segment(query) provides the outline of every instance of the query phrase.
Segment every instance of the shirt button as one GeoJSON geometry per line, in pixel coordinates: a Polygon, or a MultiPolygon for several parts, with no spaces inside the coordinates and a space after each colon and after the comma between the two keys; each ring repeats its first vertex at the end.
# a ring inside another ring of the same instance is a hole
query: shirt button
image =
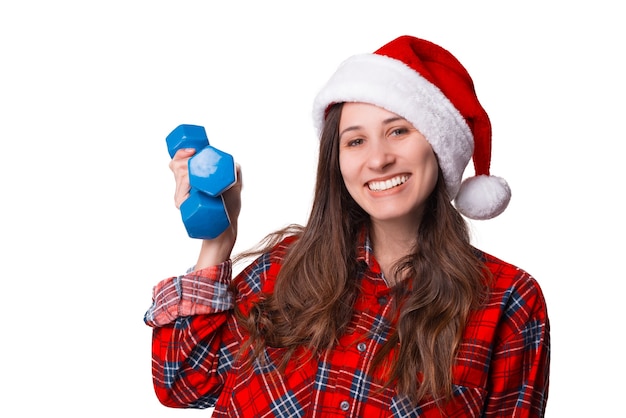
{"type": "Polygon", "coordinates": [[[340,405],[341,410],[346,411],[350,408],[350,406],[349,402],[344,400],[344,401],[341,402],[340,405]]]}
{"type": "Polygon", "coordinates": [[[359,352],[363,352],[365,351],[367,347],[365,343],[363,342],[362,342],[357,345],[357,349],[359,352]]]}
{"type": "Polygon", "coordinates": [[[378,299],[378,303],[382,306],[386,305],[388,301],[386,297],[379,297],[378,299]]]}

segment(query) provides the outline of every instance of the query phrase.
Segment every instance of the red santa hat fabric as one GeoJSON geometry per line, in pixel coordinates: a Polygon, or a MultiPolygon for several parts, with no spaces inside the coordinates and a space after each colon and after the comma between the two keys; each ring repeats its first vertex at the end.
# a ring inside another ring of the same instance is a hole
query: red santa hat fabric
{"type": "Polygon", "coordinates": [[[353,56],[344,61],[315,98],[313,109],[314,125],[321,132],[327,110],[332,104],[344,102],[363,102],[377,105],[403,117],[413,124],[428,140],[437,156],[449,194],[458,210],[464,215],[473,219],[490,219],[502,213],[508,205],[511,195],[510,188],[504,179],[490,175],[491,146],[492,132],[489,117],[477,99],[472,78],[463,66],[450,52],[431,42],[410,36],[401,36],[382,47],[372,54],[362,54],[353,56]],[[462,181],[462,176],[471,158],[473,159],[475,176],[462,181]]]}

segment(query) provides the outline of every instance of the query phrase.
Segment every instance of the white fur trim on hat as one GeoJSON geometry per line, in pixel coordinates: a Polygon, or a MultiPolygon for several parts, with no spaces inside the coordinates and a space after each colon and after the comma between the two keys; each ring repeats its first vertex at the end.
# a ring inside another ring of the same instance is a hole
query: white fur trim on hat
{"type": "Polygon", "coordinates": [[[451,199],[457,195],[465,168],[472,156],[474,145],[473,135],[464,118],[441,90],[403,62],[386,56],[375,54],[361,54],[352,57],[343,62],[327,83],[318,94],[314,102],[313,111],[314,124],[319,134],[323,125],[326,111],[330,105],[343,102],[362,102],[376,105],[405,118],[421,132],[431,145],[438,158],[451,199]]]}

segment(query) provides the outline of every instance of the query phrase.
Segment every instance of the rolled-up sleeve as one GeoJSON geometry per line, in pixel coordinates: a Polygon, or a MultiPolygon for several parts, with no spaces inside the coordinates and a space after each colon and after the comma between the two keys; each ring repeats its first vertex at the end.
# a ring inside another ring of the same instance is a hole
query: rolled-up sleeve
{"type": "Polygon", "coordinates": [[[207,314],[222,312],[233,308],[233,298],[228,288],[232,278],[232,262],[228,260],[220,264],[178,276],[170,277],[158,283],[153,289],[152,304],[144,316],[144,322],[149,326],[158,327],[173,323],[178,318],[187,316],[207,314]]]}

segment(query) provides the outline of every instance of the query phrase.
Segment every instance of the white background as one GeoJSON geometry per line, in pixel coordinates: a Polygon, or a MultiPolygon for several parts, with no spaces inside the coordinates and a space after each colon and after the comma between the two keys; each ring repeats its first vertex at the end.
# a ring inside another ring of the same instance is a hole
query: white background
{"type": "Polygon", "coordinates": [[[212,144],[232,154],[243,167],[245,182],[238,249],[248,248],[268,232],[292,222],[305,223],[312,195],[317,143],[310,116],[313,96],[342,60],[355,53],[371,52],[398,35],[411,34],[431,40],[453,51],[473,76],[479,96],[495,127],[492,172],[507,179],[514,193],[509,209],[495,220],[471,223],[477,246],[529,271],[539,280],[548,302],[552,326],[552,371],[547,417],[612,417],[622,414],[623,342],[623,165],[625,73],[623,19],[616,2],[606,1],[325,1],[108,1],[5,1],[0,7],[0,136],[2,143],[0,228],[1,252],[0,415],[7,417],[47,416],[51,413],[114,416],[188,417],[209,416],[207,411],[172,410],[160,405],[153,394],[150,367],[151,330],[143,324],[143,314],[150,304],[152,286],[161,279],[182,272],[194,262],[199,243],[187,237],[173,202],[173,185],[164,138],[178,123],[204,124],[212,144]]]}

